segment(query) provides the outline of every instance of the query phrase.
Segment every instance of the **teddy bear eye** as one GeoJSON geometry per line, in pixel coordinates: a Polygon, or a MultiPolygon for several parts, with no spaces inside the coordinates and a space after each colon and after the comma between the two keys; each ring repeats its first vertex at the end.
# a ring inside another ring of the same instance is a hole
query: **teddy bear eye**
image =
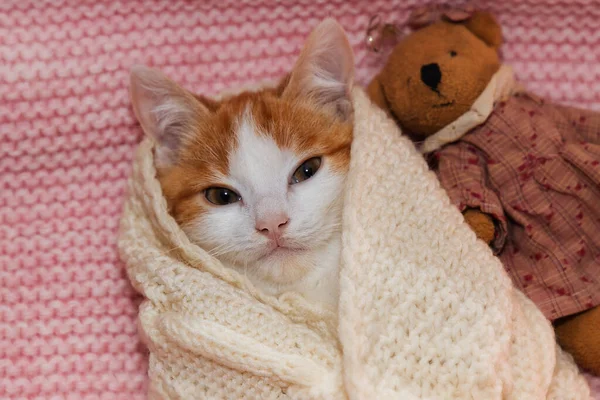
{"type": "Polygon", "coordinates": [[[453,50],[450,51],[450,56],[453,57],[455,57],[457,54],[457,52],[453,50]]]}

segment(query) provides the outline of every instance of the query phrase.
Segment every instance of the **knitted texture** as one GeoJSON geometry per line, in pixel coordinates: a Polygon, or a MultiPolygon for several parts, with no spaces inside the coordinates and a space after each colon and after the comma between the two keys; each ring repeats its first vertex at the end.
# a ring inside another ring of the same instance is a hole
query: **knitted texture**
{"type": "MultiPolygon", "coordinates": [[[[119,262],[116,249],[117,227],[134,148],[142,136],[130,108],[126,87],[129,67],[135,63],[153,64],[190,89],[211,95],[225,88],[276,77],[287,72],[309,31],[325,16],[334,16],[347,29],[356,54],[359,83],[364,84],[383,64],[387,53],[369,54],[362,43],[370,15],[378,11],[385,20],[403,24],[412,6],[426,1],[355,0],[250,1],[133,1],[59,0],[48,2],[29,0],[1,0],[0,11],[0,399],[66,398],[81,399],[144,399],[147,356],[137,337],[135,321],[138,301],[119,262]]],[[[555,101],[600,110],[600,33],[597,28],[600,11],[596,0],[509,0],[500,2],[491,0],[475,3],[496,13],[506,35],[502,54],[528,88],[555,101]]]]}
{"type": "Polygon", "coordinates": [[[451,202],[421,155],[388,117],[357,88],[354,98],[355,115],[354,138],[344,211],[339,328],[343,357],[336,339],[336,315],[306,302],[299,294],[287,293],[278,299],[262,294],[242,275],[226,267],[190,241],[169,213],[154,169],[152,143],[146,139],[138,149],[130,184],[130,196],[125,206],[119,247],[134,287],[148,298],[141,305],[139,319],[143,338],[150,350],[150,398],[273,399],[421,399],[534,399],[589,400],[589,387],[570,357],[556,346],[552,326],[534,304],[514,287],[498,259],[474,234],[451,202]],[[389,203],[389,193],[394,193],[399,202],[389,203]]]}
{"type": "Polygon", "coordinates": [[[299,295],[292,294],[280,300],[264,295],[253,287],[246,278],[225,267],[203,250],[192,244],[169,214],[155,171],[150,140],[145,140],[138,149],[130,184],[130,199],[125,205],[119,246],[133,286],[149,299],[142,304],[139,317],[142,336],[150,349],[150,398],[265,399],[280,398],[285,393],[293,398],[335,399],[340,398],[341,364],[335,338],[335,314],[308,305],[299,295]],[[330,388],[328,393],[316,392],[313,386],[330,388]]]}

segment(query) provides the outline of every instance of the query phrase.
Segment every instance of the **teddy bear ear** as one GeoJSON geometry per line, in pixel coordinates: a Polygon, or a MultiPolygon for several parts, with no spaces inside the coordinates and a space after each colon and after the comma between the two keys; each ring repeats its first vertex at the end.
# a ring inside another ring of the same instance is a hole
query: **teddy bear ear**
{"type": "Polygon", "coordinates": [[[485,12],[474,12],[471,17],[462,22],[464,26],[488,45],[494,48],[498,49],[502,43],[502,31],[500,26],[492,14],[485,12]]]}

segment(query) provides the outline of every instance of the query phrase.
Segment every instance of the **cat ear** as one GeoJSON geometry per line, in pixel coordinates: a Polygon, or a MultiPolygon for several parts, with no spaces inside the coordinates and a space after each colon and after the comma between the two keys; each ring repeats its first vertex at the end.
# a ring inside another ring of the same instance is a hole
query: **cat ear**
{"type": "Polygon", "coordinates": [[[283,98],[304,98],[322,109],[329,110],[343,120],[349,120],[352,116],[352,106],[351,93],[354,77],[354,59],[351,46],[342,27],[334,19],[328,18],[319,24],[312,32],[307,40],[298,60],[294,66],[283,94],[283,98]]]}
{"type": "Polygon", "coordinates": [[[210,114],[209,110],[190,93],[176,84],[159,71],[143,66],[135,66],[131,69],[130,80],[130,89],[133,108],[136,116],[145,133],[155,141],[155,160],[157,167],[167,167],[176,162],[178,152],[186,136],[191,136],[196,130],[195,128],[199,122],[210,114]]]}

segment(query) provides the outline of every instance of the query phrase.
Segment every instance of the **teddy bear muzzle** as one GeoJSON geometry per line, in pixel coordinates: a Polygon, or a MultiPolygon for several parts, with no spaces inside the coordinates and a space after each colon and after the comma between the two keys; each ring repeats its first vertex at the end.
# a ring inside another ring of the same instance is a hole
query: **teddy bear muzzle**
{"type": "Polygon", "coordinates": [[[439,65],[436,63],[427,64],[422,66],[420,71],[421,81],[432,90],[435,92],[438,92],[438,86],[441,82],[442,74],[439,65]]]}

